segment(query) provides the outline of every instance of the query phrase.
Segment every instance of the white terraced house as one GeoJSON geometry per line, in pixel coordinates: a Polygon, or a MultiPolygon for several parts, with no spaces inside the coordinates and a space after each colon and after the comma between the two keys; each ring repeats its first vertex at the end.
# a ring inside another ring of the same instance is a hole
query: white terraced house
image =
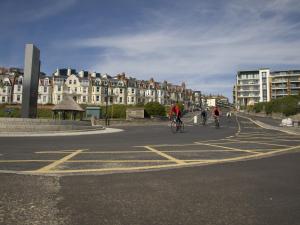
{"type": "Polygon", "coordinates": [[[23,85],[22,87],[23,80],[23,76],[21,75],[15,79],[13,91],[13,103],[21,104],[22,102],[22,97],[23,85]]]}
{"type": "Polygon", "coordinates": [[[2,76],[4,77],[0,77],[0,103],[4,104],[11,103],[11,101],[13,90],[13,84],[12,80],[7,76],[2,76]]]}
{"type": "Polygon", "coordinates": [[[38,104],[51,104],[52,102],[52,83],[51,85],[52,80],[48,77],[44,77],[46,78],[39,79],[38,96],[38,104]]]}
{"type": "MultiPolygon", "coordinates": [[[[162,82],[155,82],[153,78],[149,80],[137,80],[131,77],[127,77],[124,72],[113,77],[106,74],[103,75],[95,72],[91,73],[83,70],[77,73],[76,70],[68,68],[69,69],[57,69],[50,78],[41,73],[38,90],[38,104],[59,104],[63,99],[64,95],[70,95],[77,103],[82,104],[104,105],[121,104],[128,105],[145,104],[149,102],[158,102],[167,105],[179,101],[184,102],[185,105],[189,106],[193,104],[193,91],[186,89],[184,83],[180,86],[171,84],[166,81],[162,82]]],[[[0,72],[2,83],[0,87],[0,103],[9,103],[22,104],[22,91],[23,75],[21,69],[15,69],[12,71],[18,71],[17,76],[14,72],[9,74],[7,69],[0,72]]]]}

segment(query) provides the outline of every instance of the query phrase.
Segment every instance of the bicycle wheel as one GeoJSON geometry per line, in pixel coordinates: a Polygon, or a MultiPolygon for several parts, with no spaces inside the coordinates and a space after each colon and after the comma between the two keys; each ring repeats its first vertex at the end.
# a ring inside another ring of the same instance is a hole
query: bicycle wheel
{"type": "Polygon", "coordinates": [[[172,121],[170,125],[171,131],[174,133],[178,132],[177,131],[177,126],[176,122],[172,121]]]}
{"type": "Polygon", "coordinates": [[[184,123],[183,122],[181,123],[179,128],[181,133],[185,132],[184,131],[184,123]]]}
{"type": "Polygon", "coordinates": [[[218,119],[216,117],[215,122],[215,127],[218,128],[220,127],[220,124],[218,119]]]}

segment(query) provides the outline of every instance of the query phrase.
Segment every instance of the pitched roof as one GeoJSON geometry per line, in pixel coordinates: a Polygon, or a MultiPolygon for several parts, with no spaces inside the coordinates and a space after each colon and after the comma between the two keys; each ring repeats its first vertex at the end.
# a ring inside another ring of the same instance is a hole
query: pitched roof
{"type": "Polygon", "coordinates": [[[66,95],[62,98],[64,99],[58,104],[54,106],[52,110],[55,111],[84,111],[74,100],[70,95],[66,95]]]}

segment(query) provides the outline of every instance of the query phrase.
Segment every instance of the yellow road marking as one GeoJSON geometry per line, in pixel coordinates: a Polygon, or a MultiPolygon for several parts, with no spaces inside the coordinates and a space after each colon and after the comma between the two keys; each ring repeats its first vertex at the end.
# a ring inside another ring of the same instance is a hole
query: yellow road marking
{"type": "Polygon", "coordinates": [[[37,170],[35,171],[38,172],[42,172],[40,173],[48,172],[52,169],[61,164],[65,162],[75,156],[79,154],[83,151],[85,150],[78,150],[74,152],[54,162],[48,165],[37,170]]]}
{"type": "MultiPolygon", "coordinates": [[[[252,143],[266,145],[276,146],[283,147],[291,147],[293,146],[287,145],[276,144],[268,143],[253,141],[244,141],[236,139],[232,139],[233,142],[230,143],[252,143]]],[[[224,144],[226,144],[225,142],[224,144]]]]}
{"type": "MultiPolygon", "coordinates": [[[[191,153],[195,152],[193,153],[209,152],[225,152],[236,151],[238,150],[226,149],[227,150],[222,149],[216,150],[218,149],[208,150],[204,150],[198,149],[200,150],[177,150],[163,151],[160,152],[164,152],[179,153],[191,153]]],[[[242,151],[244,151],[243,149],[242,151]]]]}
{"type": "Polygon", "coordinates": [[[260,154],[262,152],[251,151],[253,150],[247,150],[235,148],[224,146],[212,144],[206,143],[194,142],[201,145],[207,145],[209,146],[221,148],[228,149],[235,151],[238,151],[251,153],[258,154],[256,153],[260,154]]]}
{"type": "Polygon", "coordinates": [[[52,162],[56,160],[0,160],[0,163],[17,163],[21,162],[19,163],[26,162],[52,162]]]}
{"type": "Polygon", "coordinates": [[[181,160],[175,158],[169,155],[158,150],[153,148],[153,147],[148,146],[144,146],[144,147],[152,152],[153,152],[159,155],[172,161],[177,163],[178,164],[185,164],[185,162],[181,160]]]}
{"type": "Polygon", "coordinates": [[[298,138],[298,140],[292,139],[283,139],[275,137],[245,137],[247,136],[243,137],[240,136],[237,138],[242,139],[258,139],[269,140],[273,140],[273,142],[275,138],[276,141],[300,141],[298,138]]]}
{"type": "MultiPolygon", "coordinates": [[[[61,170],[48,170],[42,173],[58,173],[62,174],[67,173],[80,173],[99,172],[103,172],[124,171],[137,171],[151,169],[156,169],[171,168],[182,167],[182,164],[170,164],[166,165],[145,166],[137,167],[129,167],[109,168],[93,169],[61,170]]],[[[192,166],[192,165],[213,164],[227,162],[232,162],[236,161],[243,160],[260,157],[261,156],[272,155],[276,153],[292,150],[298,148],[300,148],[300,144],[299,146],[296,146],[284,149],[274,151],[265,153],[261,153],[244,156],[232,158],[216,160],[198,160],[194,162],[192,161],[194,160],[185,160],[186,162],[190,161],[191,162],[184,165],[187,165],[192,166]]],[[[39,171],[37,171],[23,171],[29,173],[35,173],[39,171]]]]}
{"type": "MultiPolygon", "coordinates": [[[[174,147],[179,146],[193,146],[198,145],[193,143],[191,144],[165,144],[151,145],[153,147],[169,147],[176,146],[174,147]]],[[[145,146],[134,146],[132,147],[141,148],[145,148],[145,146]]]]}
{"type": "MultiPolygon", "coordinates": [[[[121,154],[138,153],[149,153],[149,151],[89,151],[87,152],[83,152],[80,154],[121,154]]],[[[36,152],[34,153],[41,154],[68,154],[71,152],[57,152],[53,151],[55,152],[49,151],[51,152],[36,152]]]]}
{"type": "Polygon", "coordinates": [[[170,160],[166,160],[168,159],[164,160],[69,160],[66,162],[75,163],[85,163],[89,162],[94,163],[142,163],[155,162],[153,163],[158,162],[170,162],[170,160]]]}

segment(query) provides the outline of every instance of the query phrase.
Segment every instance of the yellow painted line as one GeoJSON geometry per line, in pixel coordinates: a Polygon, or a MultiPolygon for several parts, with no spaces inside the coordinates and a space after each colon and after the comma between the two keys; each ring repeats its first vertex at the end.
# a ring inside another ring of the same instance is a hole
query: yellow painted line
{"type": "MultiPolygon", "coordinates": [[[[149,153],[149,151],[86,151],[88,152],[83,152],[80,154],[121,154],[138,153],[149,153]]],[[[46,154],[68,154],[71,152],[37,152],[35,153],[41,154],[45,153],[46,154]]]]}
{"type": "Polygon", "coordinates": [[[0,160],[0,163],[19,163],[34,162],[52,162],[56,160],[0,160]]]}
{"type": "Polygon", "coordinates": [[[280,141],[299,141],[300,143],[300,139],[297,140],[293,139],[283,139],[276,137],[242,137],[240,136],[237,138],[242,139],[258,139],[267,140],[271,140],[275,141],[273,140],[280,141]]]}
{"type": "MultiPolygon", "coordinates": [[[[193,143],[191,144],[165,144],[151,145],[153,147],[173,147],[180,146],[178,147],[183,146],[193,146],[198,145],[193,143]]],[[[132,147],[139,148],[145,148],[145,146],[134,146],[132,147]]]]}
{"type": "Polygon", "coordinates": [[[75,163],[85,163],[89,162],[94,163],[140,163],[157,162],[170,162],[170,160],[69,160],[66,162],[75,163]]]}
{"type": "MultiPolygon", "coordinates": [[[[166,151],[162,151],[160,152],[164,152],[168,153],[166,152],[177,153],[194,153],[209,152],[233,152],[238,150],[226,149],[222,149],[218,150],[214,149],[212,150],[176,150],[166,151]]],[[[243,150],[242,150],[240,151],[245,151],[243,150]]]]}
{"type": "Polygon", "coordinates": [[[219,145],[212,144],[206,143],[194,142],[196,143],[206,145],[213,147],[224,148],[224,149],[228,149],[236,151],[246,152],[250,153],[259,154],[262,152],[260,152],[249,150],[240,149],[236,148],[230,147],[219,145]]]}
{"type": "MultiPolygon", "coordinates": [[[[293,147],[289,145],[276,144],[270,143],[261,142],[253,141],[244,141],[236,139],[237,140],[232,139],[233,142],[230,143],[238,143],[236,144],[241,143],[252,143],[264,145],[276,146],[281,147],[293,147]]],[[[225,142],[224,144],[226,144],[225,142]]]]}
{"type": "Polygon", "coordinates": [[[158,150],[153,148],[153,147],[148,146],[144,146],[144,147],[152,152],[153,152],[159,155],[172,161],[177,163],[178,164],[185,164],[185,162],[181,160],[175,158],[169,155],[158,150]]]}
{"type": "Polygon", "coordinates": [[[75,156],[79,154],[83,151],[85,150],[78,150],[74,152],[54,162],[48,165],[37,170],[35,171],[38,172],[42,173],[47,172],[59,165],[65,162],[75,156]]]}
{"type": "MultiPolygon", "coordinates": [[[[40,152],[34,152],[37,154],[68,154],[72,152],[67,151],[42,151],[40,152]]],[[[74,152],[74,151],[75,150],[71,151],[74,152]]]]}
{"type": "MultiPolygon", "coordinates": [[[[166,165],[156,165],[152,166],[130,167],[125,167],[111,168],[91,169],[87,169],[65,170],[48,170],[43,173],[55,173],[59,174],[76,173],[81,173],[100,172],[104,172],[125,171],[142,171],[152,169],[174,168],[183,166],[183,164],[170,164],[166,165]]],[[[238,157],[232,158],[223,159],[215,160],[201,160],[184,164],[185,165],[190,165],[188,166],[196,165],[209,164],[213,164],[227,162],[232,162],[249,159],[256,158],[262,156],[272,155],[276,153],[292,150],[298,148],[300,148],[300,144],[299,146],[296,146],[289,148],[266,153],[261,153],[238,157]]],[[[38,171],[25,171],[23,172],[31,173],[35,173],[38,171]]],[[[184,160],[187,162],[190,160],[184,160]]]]}

